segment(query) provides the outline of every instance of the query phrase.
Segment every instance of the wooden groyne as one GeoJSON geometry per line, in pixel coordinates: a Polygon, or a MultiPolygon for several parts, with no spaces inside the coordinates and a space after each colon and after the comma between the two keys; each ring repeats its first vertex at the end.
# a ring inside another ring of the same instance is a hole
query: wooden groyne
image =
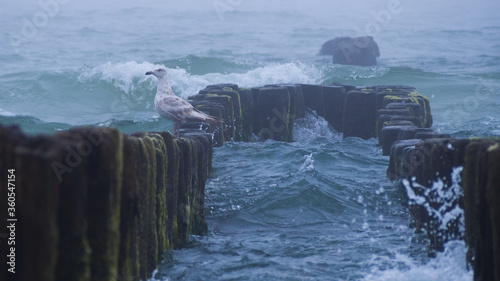
{"type": "Polygon", "coordinates": [[[13,257],[5,260],[6,256],[2,255],[2,280],[144,280],[150,277],[164,251],[182,246],[189,234],[205,234],[207,229],[204,218],[204,191],[205,181],[211,169],[211,136],[203,133],[186,135],[181,139],[174,139],[169,133],[161,132],[136,133],[128,136],[110,128],[82,127],[60,132],[52,136],[26,136],[16,127],[0,127],[0,168],[2,172],[12,171],[16,179],[8,186],[6,180],[0,183],[1,201],[1,220],[15,226],[9,236],[15,238],[12,250],[3,240],[0,245],[2,253],[13,253],[13,257]],[[15,269],[15,274],[8,272],[6,267],[15,269]],[[5,194],[13,193],[8,199],[5,194]],[[7,206],[13,206],[7,213],[7,206]]]}
{"type": "MultiPolygon", "coordinates": [[[[293,130],[294,120],[305,117],[306,108],[313,110],[320,116],[326,119],[335,130],[343,133],[344,137],[359,137],[365,139],[382,136],[384,146],[391,142],[393,135],[382,128],[387,125],[395,125],[414,128],[429,128],[432,124],[429,99],[419,94],[413,87],[394,85],[386,85],[370,87],[355,87],[350,85],[340,84],[327,86],[304,84],[277,84],[251,88],[242,88],[234,84],[219,84],[209,86],[202,90],[196,95],[189,98],[192,104],[204,112],[224,119],[224,123],[208,130],[215,134],[214,141],[214,146],[222,146],[227,140],[244,141],[251,141],[255,135],[260,140],[293,141],[293,130]]],[[[203,123],[193,122],[180,125],[185,130],[202,127],[203,123]]]]}
{"type": "Polygon", "coordinates": [[[233,84],[211,85],[191,98],[199,108],[227,120],[218,134],[216,145],[221,145],[229,139],[248,141],[253,134],[261,140],[271,139],[285,141],[292,141],[294,119],[303,117],[306,109],[314,110],[318,115],[326,119],[335,130],[343,133],[343,137],[358,137],[364,139],[378,137],[383,155],[391,155],[387,175],[390,180],[403,180],[403,187],[408,196],[412,218],[411,225],[418,231],[424,230],[429,240],[429,254],[442,250],[446,241],[464,239],[469,247],[467,260],[474,270],[475,280],[500,280],[500,209],[497,202],[500,202],[500,188],[498,179],[500,170],[499,141],[490,139],[454,139],[449,135],[434,132],[431,128],[433,121],[429,99],[418,93],[414,87],[399,85],[386,85],[363,87],[340,84],[327,86],[300,84],[284,84],[245,89],[233,84]]]}
{"type": "Polygon", "coordinates": [[[418,230],[425,230],[431,251],[442,250],[445,241],[464,238],[469,248],[468,261],[473,267],[476,280],[500,280],[500,194],[498,185],[500,166],[500,145],[497,139],[453,139],[449,135],[436,133],[431,128],[433,121],[429,100],[412,87],[399,85],[360,87],[342,84],[326,86],[303,84],[281,84],[250,88],[242,88],[234,84],[220,84],[207,87],[188,99],[194,106],[208,114],[222,118],[225,122],[211,126],[195,122],[184,123],[181,127],[181,138],[175,140],[168,132],[142,132],[126,135],[112,128],[78,127],[49,136],[26,136],[16,127],[0,127],[0,170],[16,180],[0,182],[0,221],[15,225],[0,232],[0,252],[9,254],[0,267],[7,280],[137,280],[149,278],[165,250],[181,247],[190,234],[204,234],[207,228],[204,218],[204,186],[211,169],[213,146],[221,146],[228,141],[251,141],[262,140],[293,141],[294,120],[305,117],[307,110],[313,110],[345,137],[378,138],[383,155],[391,155],[387,175],[390,180],[402,180],[409,199],[413,226],[418,230]],[[14,251],[4,242],[13,235],[15,239],[14,251]],[[16,275],[9,275],[8,269],[14,264],[16,275]],[[461,223],[465,217],[465,233],[461,223]]]}
{"type": "Polygon", "coordinates": [[[417,195],[425,203],[411,206],[414,226],[418,229],[425,229],[428,235],[431,249],[442,250],[444,243],[454,239],[464,239],[468,247],[467,260],[474,270],[474,280],[500,280],[500,210],[498,202],[500,202],[500,139],[461,139],[443,138],[437,139],[418,140],[414,139],[397,141],[392,147],[388,176],[393,179],[405,179],[410,193],[417,195]],[[440,215],[452,214],[443,227],[440,215]],[[461,178],[453,177],[459,168],[461,178]],[[465,220],[465,234],[463,227],[458,221],[465,220]],[[463,213],[457,213],[456,210],[463,210],[463,213]]]}

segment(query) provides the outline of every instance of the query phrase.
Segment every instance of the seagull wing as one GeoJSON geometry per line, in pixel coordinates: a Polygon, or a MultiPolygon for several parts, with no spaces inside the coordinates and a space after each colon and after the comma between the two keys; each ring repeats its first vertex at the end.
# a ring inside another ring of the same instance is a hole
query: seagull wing
{"type": "Polygon", "coordinates": [[[190,103],[183,99],[179,97],[175,96],[168,96],[161,99],[156,106],[159,114],[163,117],[170,120],[178,122],[184,122],[187,116],[189,116],[194,109],[194,108],[190,103]]]}

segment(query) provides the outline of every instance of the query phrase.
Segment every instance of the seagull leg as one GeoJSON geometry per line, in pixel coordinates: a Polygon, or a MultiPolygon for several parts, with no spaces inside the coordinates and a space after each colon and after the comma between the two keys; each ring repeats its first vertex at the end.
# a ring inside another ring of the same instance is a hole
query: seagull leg
{"type": "Polygon", "coordinates": [[[174,137],[180,138],[180,123],[176,123],[178,122],[174,123],[174,137]]]}

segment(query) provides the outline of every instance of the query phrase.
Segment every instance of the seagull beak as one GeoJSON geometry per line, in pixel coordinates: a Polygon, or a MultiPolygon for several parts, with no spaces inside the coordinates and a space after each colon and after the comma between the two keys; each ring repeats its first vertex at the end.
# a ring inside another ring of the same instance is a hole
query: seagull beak
{"type": "Polygon", "coordinates": [[[146,75],[151,75],[154,73],[151,71],[149,71],[144,74],[146,75]]]}

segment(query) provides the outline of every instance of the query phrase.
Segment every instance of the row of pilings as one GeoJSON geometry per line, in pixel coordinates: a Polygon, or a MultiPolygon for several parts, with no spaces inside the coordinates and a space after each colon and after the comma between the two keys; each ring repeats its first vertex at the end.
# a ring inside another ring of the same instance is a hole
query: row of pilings
{"type": "Polygon", "coordinates": [[[143,132],[126,135],[115,129],[96,127],[79,127],[57,133],[52,136],[26,136],[16,126],[6,127],[0,126],[0,170],[4,175],[0,184],[0,219],[3,226],[0,233],[7,231],[8,240],[1,239],[0,247],[2,255],[0,280],[59,280],[63,281],[110,280],[146,280],[157,266],[164,251],[182,246],[190,234],[205,234],[207,228],[204,218],[204,186],[212,164],[212,135],[201,133],[186,135],[181,139],[175,139],[167,132],[143,132]],[[12,227],[6,229],[5,222],[12,227]],[[7,182],[7,175],[13,180],[7,182]]]}
{"type": "MultiPolygon", "coordinates": [[[[410,86],[390,85],[362,87],[340,84],[326,86],[303,84],[282,84],[251,88],[241,88],[234,84],[210,85],[191,98],[190,102],[200,110],[223,119],[223,123],[214,125],[192,122],[181,124],[181,139],[175,139],[167,132],[142,132],[126,135],[110,128],[75,128],[49,136],[24,136],[17,127],[0,128],[0,167],[2,171],[15,170],[16,254],[17,280],[133,280],[146,279],[156,267],[162,251],[182,246],[189,234],[202,234],[207,230],[204,218],[204,185],[211,168],[212,146],[221,146],[229,140],[240,141],[268,140],[293,141],[294,119],[305,117],[307,110],[313,110],[345,137],[378,138],[384,155],[391,155],[387,175],[392,180],[402,180],[410,202],[422,203],[411,205],[412,225],[418,230],[426,230],[431,250],[441,250],[447,240],[464,238],[460,223],[460,210],[465,210],[465,239],[469,247],[468,261],[474,267],[476,280],[496,280],[491,278],[500,267],[499,225],[498,192],[496,186],[499,157],[497,140],[461,140],[431,131],[432,119],[429,100],[410,86]],[[443,227],[441,214],[453,214],[443,227]],[[440,200],[443,193],[447,200],[440,200]]],[[[0,191],[6,195],[9,187],[6,181],[0,183],[0,191]]],[[[8,206],[8,198],[0,196],[0,206],[8,206]]],[[[1,210],[0,219],[5,222],[8,214],[1,210]]],[[[9,250],[6,243],[0,243],[1,252],[9,250]]]]}
{"type": "Polygon", "coordinates": [[[500,143],[499,139],[464,139],[442,138],[440,139],[410,139],[396,141],[391,149],[390,162],[387,172],[388,177],[393,180],[402,179],[411,204],[412,224],[417,230],[424,230],[428,237],[430,250],[443,250],[444,244],[449,240],[464,239],[468,248],[467,253],[467,262],[474,271],[474,280],[500,280],[500,143]]]}
{"type": "MultiPolygon", "coordinates": [[[[363,87],[340,84],[326,86],[302,84],[282,84],[246,89],[233,84],[221,84],[208,86],[190,99],[193,105],[210,114],[223,118],[226,122],[211,130],[215,133],[215,145],[221,145],[227,140],[249,141],[254,136],[261,140],[272,139],[282,141],[293,141],[293,119],[305,117],[306,109],[313,110],[322,117],[336,130],[343,133],[343,137],[358,137],[364,139],[378,137],[383,155],[391,155],[387,175],[390,180],[402,180],[402,187],[408,197],[412,218],[411,225],[418,231],[424,231],[429,240],[429,254],[433,255],[437,251],[443,251],[446,241],[464,239],[468,247],[467,261],[474,270],[475,280],[500,280],[500,206],[500,189],[499,185],[500,164],[499,141],[490,139],[454,139],[448,134],[436,133],[431,128],[433,121],[429,99],[418,93],[414,87],[399,85],[386,85],[363,87]]],[[[185,131],[203,124],[184,124],[185,131]]]]}
{"type": "Polygon", "coordinates": [[[364,139],[379,137],[382,133],[382,127],[388,124],[421,128],[429,128],[432,124],[432,119],[429,100],[420,94],[412,87],[398,85],[387,85],[368,87],[355,87],[350,85],[340,84],[326,86],[306,84],[277,84],[251,88],[241,88],[234,84],[220,84],[208,86],[197,94],[189,98],[190,102],[200,110],[214,116],[222,118],[225,122],[211,128],[199,122],[190,122],[182,124],[181,128],[185,133],[204,127],[214,134],[214,146],[222,146],[227,140],[242,141],[252,141],[255,135],[259,140],[293,141],[293,130],[294,120],[305,117],[306,109],[315,111],[317,115],[326,119],[335,130],[343,133],[344,137],[358,137],[364,139]]]}

